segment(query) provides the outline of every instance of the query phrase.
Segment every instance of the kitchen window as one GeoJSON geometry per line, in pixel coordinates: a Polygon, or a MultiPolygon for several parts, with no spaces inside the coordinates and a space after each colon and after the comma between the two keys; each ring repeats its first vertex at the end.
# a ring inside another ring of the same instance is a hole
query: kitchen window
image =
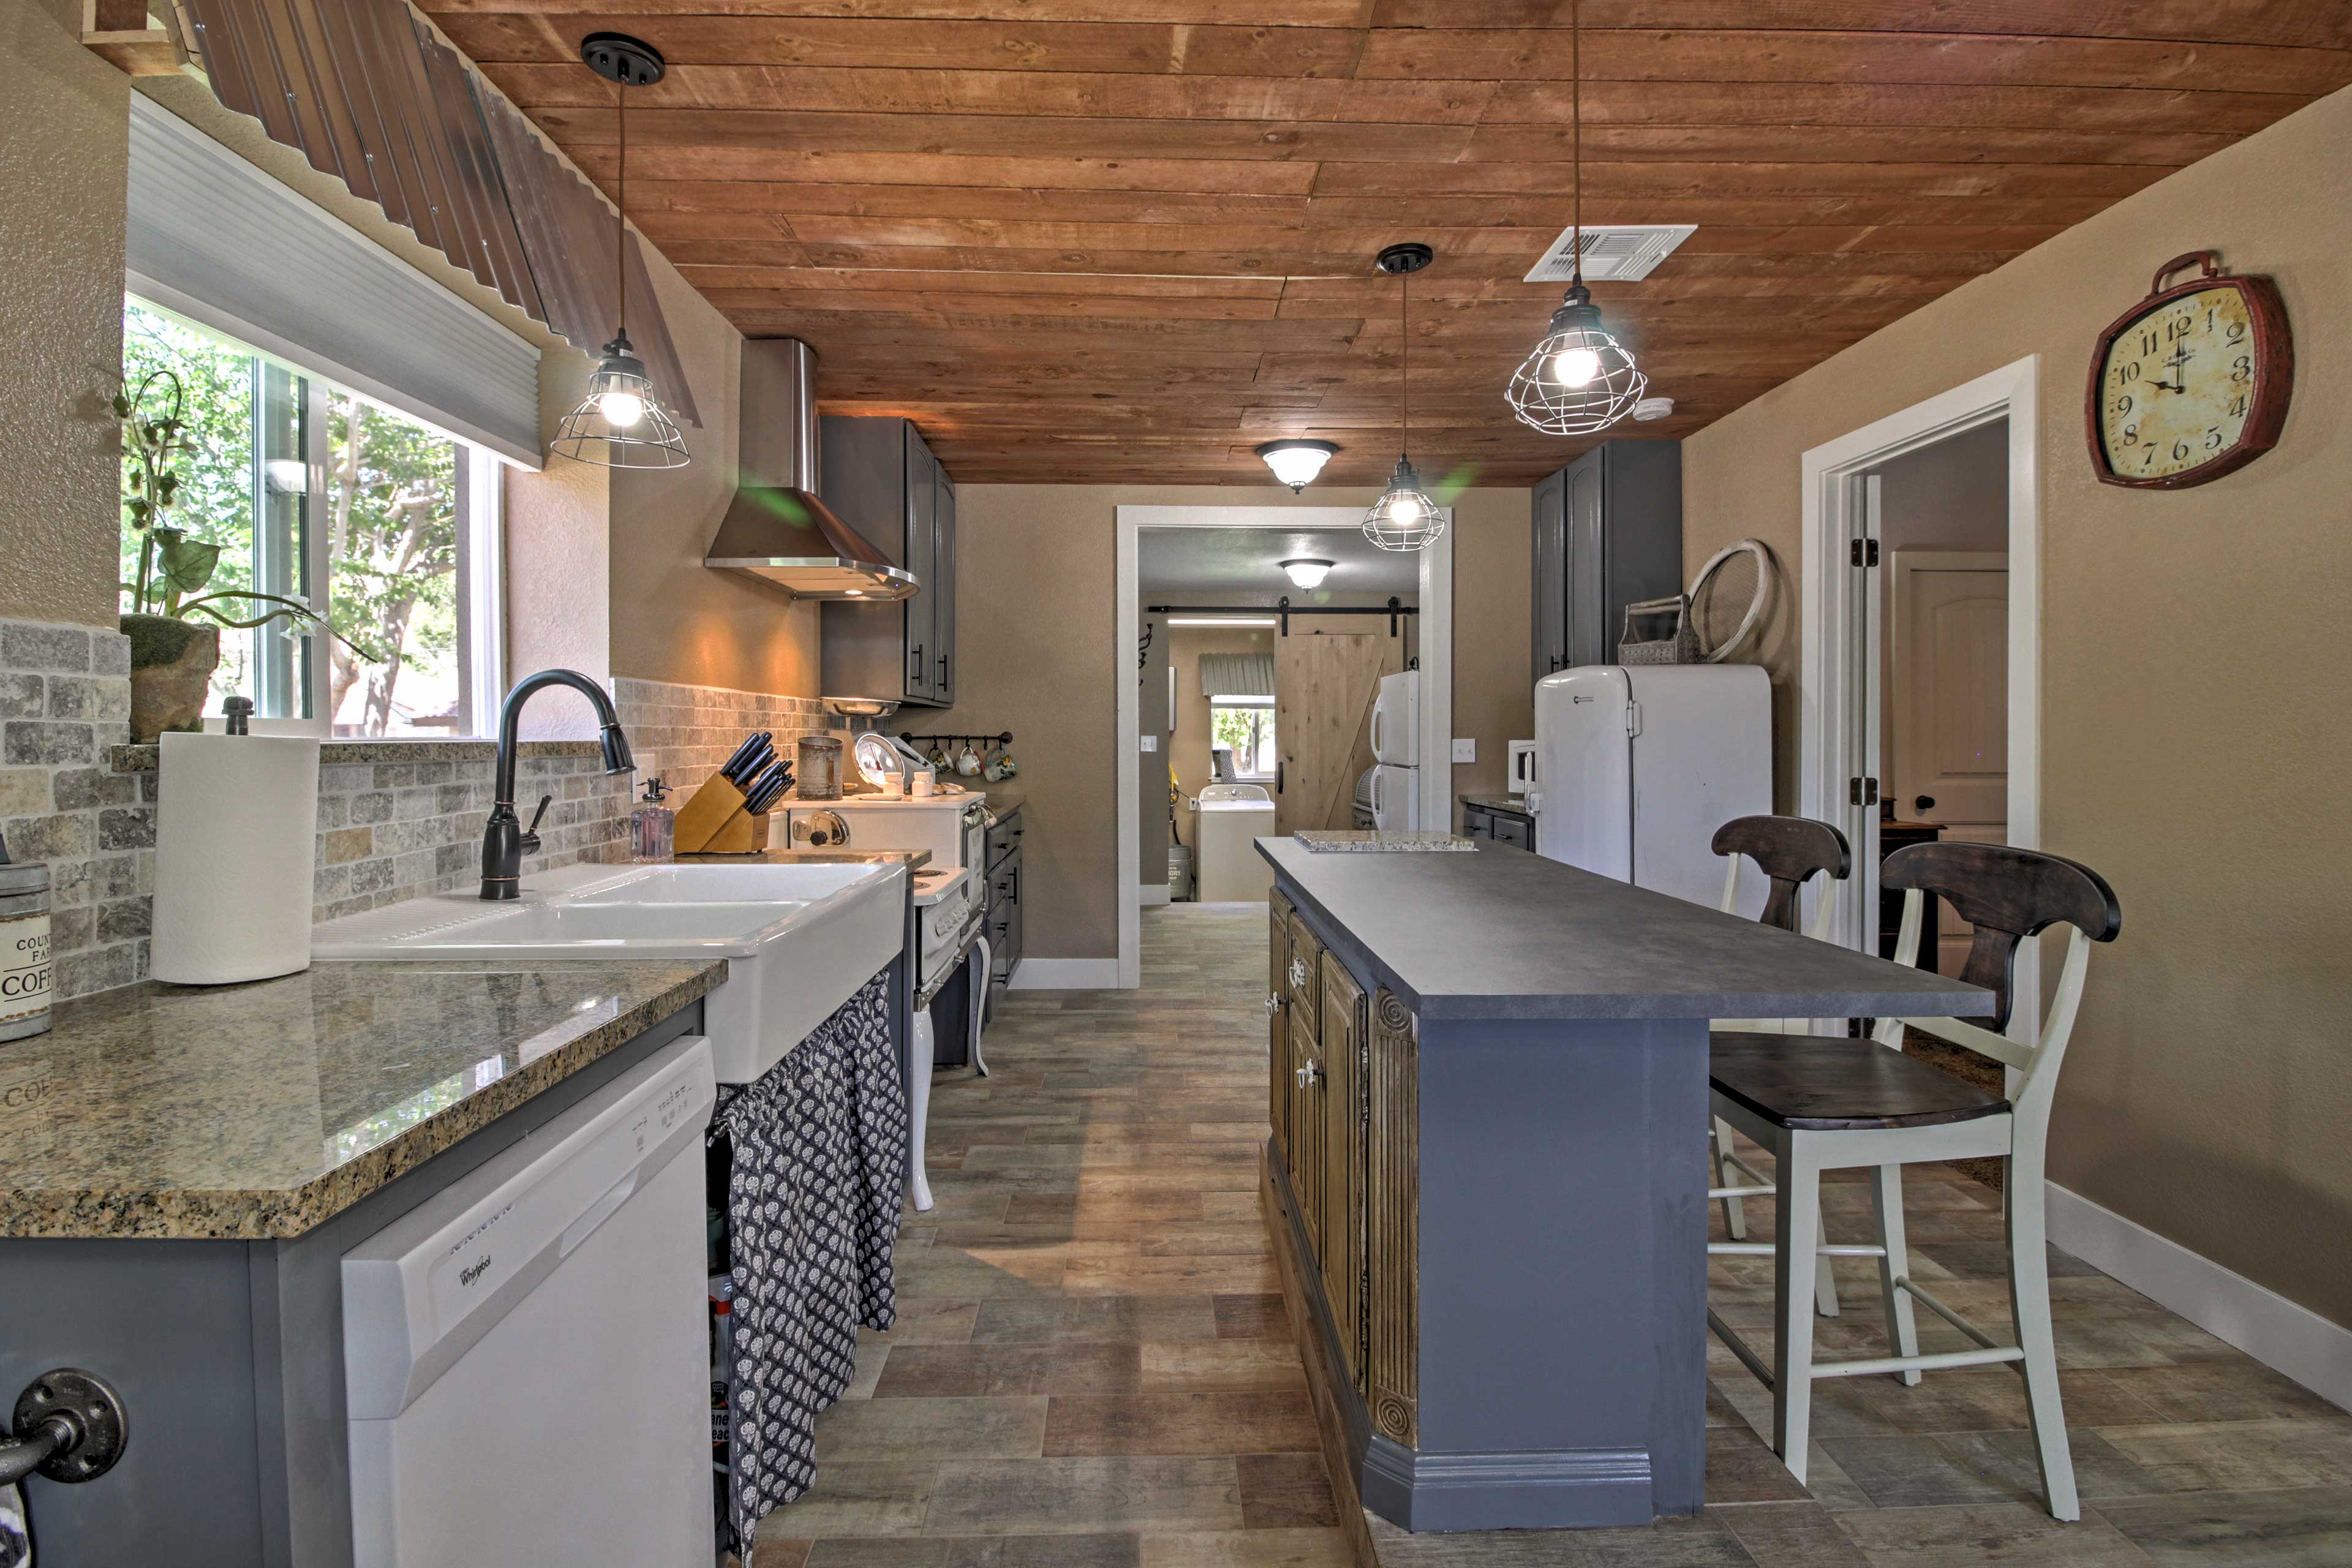
{"type": "Polygon", "coordinates": [[[1275,776],[1276,758],[1275,730],[1275,700],[1272,696],[1214,694],[1210,697],[1212,716],[1212,745],[1231,747],[1237,779],[1267,781],[1275,776]]]}
{"type": "MultiPolygon", "coordinates": [[[[246,589],[299,599],[327,618],[338,637],[304,633],[282,618],[253,629],[224,627],[208,716],[233,692],[251,697],[264,729],[341,738],[476,736],[493,721],[500,689],[500,464],[488,453],[357,394],[297,370],[133,297],[125,299],[123,368],[127,391],[158,369],[179,377],[192,450],[178,455],[179,492],[165,519],[193,538],[222,547],[208,591],[246,589]]],[[[142,536],[125,519],[121,540],[123,583],[138,573],[142,536]]],[[[160,413],[169,390],[159,383],[147,407],[160,413]]],[[[239,620],[254,612],[234,601],[221,606],[239,620]]]]}

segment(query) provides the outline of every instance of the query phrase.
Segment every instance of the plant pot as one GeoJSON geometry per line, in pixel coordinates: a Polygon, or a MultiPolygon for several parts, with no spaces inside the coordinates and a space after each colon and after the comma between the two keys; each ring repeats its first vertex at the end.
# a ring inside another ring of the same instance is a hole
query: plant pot
{"type": "Polygon", "coordinates": [[[121,616],[119,627],[131,640],[131,742],[151,744],[165,731],[199,731],[213,674],[219,661],[218,628],[153,615],[136,614],[121,616]]]}

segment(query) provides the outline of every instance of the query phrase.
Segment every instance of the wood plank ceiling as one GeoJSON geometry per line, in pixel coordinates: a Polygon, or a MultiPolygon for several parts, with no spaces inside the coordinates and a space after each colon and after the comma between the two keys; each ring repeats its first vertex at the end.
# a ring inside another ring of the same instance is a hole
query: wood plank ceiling
{"type": "MultiPolygon", "coordinates": [[[[1397,285],[1370,268],[1381,246],[1420,237],[1438,254],[1412,288],[1413,454],[1424,472],[1523,484],[1583,447],[1517,425],[1500,393],[1559,295],[1519,279],[1570,218],[1567,6],[1555,0],[642,0],[587,14],[572,0],[425,0],[434,20],[609,192],[615,166],[612,89],[576,61],[578,39],[602,27],[639,33],[667,54],[669,78],[632,100],[630,213],[645,232],[748,335],[802,335],[820,351],[827,411],[911,416],[961,480],[1265,482],[1253,445],[1286,434],[1338,441],[1328,479],[1375,482],[1395,460],[1400,348],[1397,285]]],[[[2352,81],[2352,5],[2320,0],[1585,0],[1586,222],[1695,222],[1698,231],[1645,282],[1597,286],[1597,300],[1676,413],[1633,434],[1682,436],[2102,207],[2352,81]]],[[[2183,213],[2179,249],[2209,237],[2183,213]]]]}

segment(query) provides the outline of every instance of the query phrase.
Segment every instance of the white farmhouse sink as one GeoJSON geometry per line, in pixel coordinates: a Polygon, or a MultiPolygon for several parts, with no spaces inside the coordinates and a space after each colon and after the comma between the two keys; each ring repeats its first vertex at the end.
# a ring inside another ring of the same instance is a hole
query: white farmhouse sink
{"type": "Polygon", "coordinates": [[[720,1082],[751,1082],[763,1074],[902,951],[910,874],[897,864],[772,863],[647,867],[578,866],[525,876],[521,900],[488,903],[467,892],[408,900],[314,927],[312,954],[317,960],[399,962],[449,960],[726,958],[730,977],[706,998],[706,1024],[720,1082]]]}

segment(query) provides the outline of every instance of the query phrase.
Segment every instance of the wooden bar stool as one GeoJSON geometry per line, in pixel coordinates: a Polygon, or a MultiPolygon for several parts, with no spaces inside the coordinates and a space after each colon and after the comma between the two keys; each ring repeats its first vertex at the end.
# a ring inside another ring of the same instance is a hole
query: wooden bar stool
{"type": "Polygon", "coordinates": [[[2037,1047],[2026,1047],[1969,1022],[1945,1018],[1884,1018],[1872,1040],[1748,1032],[1717,1033],[1711,1045],[1713,1111],[1774,1154],[1776,1180],[1776,1340],[1770,1366],[1710,1310],[1709,1325],[1774,1394],[1773,1447],[1800,1483],[1805,1479],[1811,1381],[1887,1373],[1916,1385],[1922,1371],[2004,1363],[2021,1372],[2050,1512],[2070,1521],[2080,1514],[2060,1399],[2049,1301],[2043,1186],[2049,1108],[2080,1004],[2092,942],[2112,942],[2121,927],[2115,893],[2094,870],[2054,856],[2000,847],[1954,843],[1909,847],[1885,861],[1882,886],[1907,894],[1895,961],[1916,962],[1930,896],[1945,900],[1975,931],[1960,978],[1995,992],[1994,1028],[2007,1025],[2011,1005],[2015,952],[2021,942],[2056,924],[2071,925],[2065,960],[2037,1047]],[[1899,1170],[1904,1163],[1991,1156],[2007,1159],[2004,1201],[2015,1343],[2004,1344],[1916,1285],[1908,1276],[1899,1170]],[[1892,1355],[1835,1362],[1812,1359],[1812,1311],[1791,1283],[1803,1259],[1820,1257],[1819,1184],[1823,1170],[1872,1167],[1878,1244],[1825,1250],[1878,1258],[1892,1355]],[[2013,1100],[2001,1099],[1901,1054],[1904,1029],[1916,1028],[1992,1058],[2022,1073],[2013,1100]],[[1916,1299],[1982,1348],[1919,1354],[1912,1302],[1916,1299]]]}
{"type": "MultiPolygon", "coordinates": [[[[1810,936],[1827,941],[1835,911],[1838,888],[1851,871],[1851,855],[1844,835],[1832,825],[1801,817],[1756,816],[1734,818],[1718,828],[1710,844],[1714,852],[1729,859],[1721,908],[1726,914],[1737,911],[1744,867],[1751,858],[1769,879],[1769,895],[1758,921],[1794,933],[1800,929],[1800,895],[1802,885],[1818,874],[1824,877],[1810,936]]],[[[1759,1254],[1771,1250],[1764,1244],[1746,1244],[1745,1198],[1772,1195],[1773,1180],[1738,1157],[1728,1122],[1710,1117],[1709,1150],[1714,1183],[1707,1195],[1722,1204],[1729,1244],[1710,1244],[1711,1254],[1759,1254]]],[[[1715,1020],[1714,1029],[1761,1033],[1803,1033],[1803,1020],[1715,1020]]],[[[1816,1306],[1822,1316],[1837,1316],[1838,1307],[1831,1260],[1823,1256],[1817,1267],[1816,1306]]]]}

